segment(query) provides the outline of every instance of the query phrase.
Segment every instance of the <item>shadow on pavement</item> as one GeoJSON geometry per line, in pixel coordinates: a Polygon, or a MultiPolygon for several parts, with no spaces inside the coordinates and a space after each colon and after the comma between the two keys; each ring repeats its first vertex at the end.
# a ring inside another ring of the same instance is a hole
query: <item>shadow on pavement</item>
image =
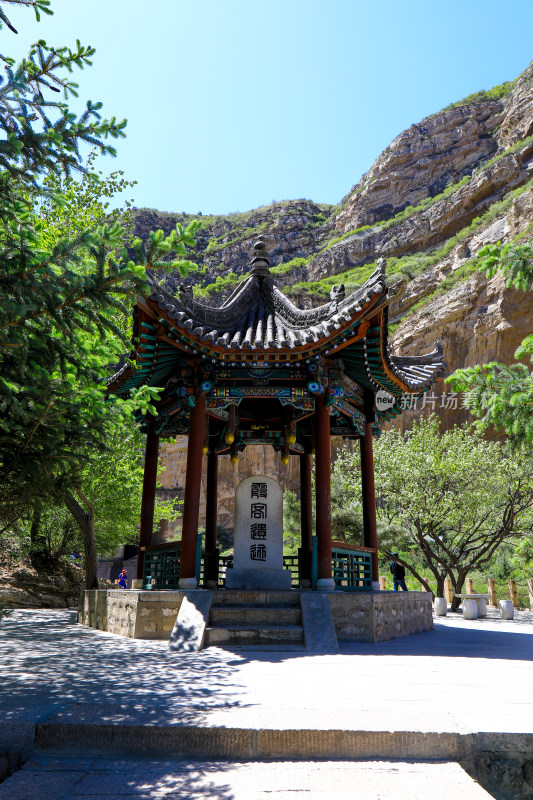
{"type": "Polygon", "coordinates": [[[3,710],[0,726],[0,737],[19,721],[34,721],[59,712],[64,717],[75,717],[77,721],[132,725],[203,725],[213,711],[249,708],[254,702],[249,686],[243,685],[240,669],[249,662],[279,664],[293,659],[318,660],[334,664],[344,656],[368,656],[391,655],[398,657],[428,656],[452,658],[493,659],[533,662],[533,639],[523,626],[517,634],[506,629],[494,630],[495,626],[464,627],[456,621],[437,622],[433,631],[379,643],[340,643],[340,656],[314,656],[299,652],[228,651],[217,648],[208,648],[198,653],[176,654],[169,650],[167,642],[128,639],[81,626],[75,623],[75,612],[63,610],[15,611],[0,623],[0,705],[3,710]]]}
{"type": "MultiPolygon", "coordinates": [[[[533,661],[533,636],[524,635],[525,630],[515,633],[504,630],[495,630],[482,627],[482,620],[479,628],[463,627],[435,621],[435,630],[403,638],[377,643],[352,643],[344,642],[340,644],[340,653],[348,655],[381,655],[431,656],[529,661],[533,661]]],[[[533,626],[529,625],[530,630],[533,635],[533,626]]]]}
{"type": "Polygon", "coordinates": [[[38,611],[15,611],[0,623],[0,705],[3,710],[0,730],[10,719],[24,719],[24,710],[34,719],[58,710],[64,703],[83,705],[89,718],[91,704],[98,704],[98,719],[102,721],[102,708],[110,720],[146,724],[202,724],[208,711],[244,706],[239,700],[242,687],[235,681],[234,654],[207,650],[196,654],[176,655],[169,651],[167,642],[139,641],[101,632],[75,624],[76,614],[71,611],[42,610],[38,611]]]}

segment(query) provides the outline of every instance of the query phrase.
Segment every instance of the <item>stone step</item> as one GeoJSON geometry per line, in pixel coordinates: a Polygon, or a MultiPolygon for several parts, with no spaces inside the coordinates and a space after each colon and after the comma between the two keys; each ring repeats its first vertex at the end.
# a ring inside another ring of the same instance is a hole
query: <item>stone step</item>
{"type": "Polygon", "coordinates": [[[296,642],[288,643],[276,643],[272,644],[258,643],[247,644],[245,643],[240,643],[216,645],[211,646],[218,646],[228,652],[240,653],[243,652],[268,652],[277,653],[281,652],[296,653],[306,653],[306,647],[304,643],[296,642]]]}
{"type": "MultiPolygon", "coordinates": [[[[290,719],[274,721],[274,727],[230,725],[231,716],[223,726],[187,724],[186,720],[170,724],[154,721],[147,724],[146,720],[150,718],[150,709],[146,707],[133,708],[126,706],[117,709],[108,705],[74,704],[57,712],[36,726],[35,747],[40,750],[86,754],[160,756],[191,758],[237,758],[245,760],[264,759],[321,759],[334,758],[357,759],[433,759],[456,761],[470,758],[478,750],[486,752],[493,741],[488,734],[488,745],[483,737],[471,734],[400,730],[393,731],[329,729],[312,729],[294,724],[289,728],[279,727],[290,723],[290,719]]],[[[523,743],[523,734],[500,735],[499,750],[519,750],[523,743]]]]}
{"type": "Polygon", "coordinates": [[[315,762],[311,759],[301,760],[251,761],[242,756],[237,760],[190,760],[104,755],[96,755],[89,750],[77,756],[69,753],[36,753],[21,770],[2,784],[1,796],[9,799],[38,798],[104,800],[120,796],[139,798],[171,797],[175,800],[199,800],[203,798],[242,800],[284,800],[322,800],[329,797],[338,800],[403,800],[427,800],[432,796],[443,800],[491,800],[491,796],[455,762],[374,761],[331,760],[315,762]]]}
{"type": "Polygon", "coordinates": [[[278,642],[291,642],[304,643],[303,627],[296,625],[270,625],[266,624],[254,625],[230,625],[226,624],[222,627],[208,627],[205,631],[204,646],[231,644],[258,644],[262,643],[271,644],[278,642]]]}
{"type": "Polygon", "coordinates": [[[253,625],[272,624],[284,626],[285,625],[299,625],[301,622],[301,610],[296,607],[288,607],[243,606],[230,606],[228,605],[211,607],[210,616],[210,626],[218,626],[227,624],[234,625],[253,625]]]}
{"type": "Polygon", "coordinates": [[[218,607],[223,605],[265,607],[300,607],[300,603],[299,592],[283,591],[247,590],[224,590],[215,592],[213,596],[212,606],[218,607]]]}

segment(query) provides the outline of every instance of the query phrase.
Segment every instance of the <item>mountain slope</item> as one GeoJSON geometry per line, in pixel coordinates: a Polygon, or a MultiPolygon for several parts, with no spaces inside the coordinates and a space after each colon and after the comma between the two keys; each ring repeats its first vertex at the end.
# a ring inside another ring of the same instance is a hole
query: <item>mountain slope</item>
{"type": "MultiPolygon", "coordinates": [[[[389,282],[396,286],[396,296],[391,307],[391,321],[396,325],[392,345],[399,355],[413,355],[428,351],[441,340],[450,373],[458,367],[495,360],[509,363],[520,340],[533,329],[533,297],[506,288],[499,275],[489,280],[476,270],[476,254],[486,242],[528,241],[533,238],[533,66],[528,67],[515,81],[465,99],[401,132],[337,206],[320,205],[307,200],[286,201],[241,214],[205,217],[194,255],[200,269],[187,280],[194,285],[195,295],[208,303],[220,302],[248,272],[251,250],[259,232],[264,235],[276,279],[301,307],[323,302],[333,285],[344,281],[348,293],[362,284],[374,269],[378,256],[386,257],[389,282]]],[[[468,418],[459,397],[453,397],[441,381],[430,399],[398,418],[401,425],[409,425],[413,415],[437,410],[446,427],[468,418]]],[[[143,238],[153,226],[169,230],[178,221],[187,222],[194,216],[141,209],[134,210],[135,233],[143,238]]],[[[183,443],[165,446],[167,469],[162,484],[171,492],[183,486],[183,443]]],[[[231,525],[235,474],[229,465],[221,464],[221,523],[231,525]]],[[[267,453],[252,453],[239,462],[238,474],[241,479],[254,470],[280,471],[267,453]]],[[[287,469],[286,481],[293,486],[298,482],[294,464],[287,469]]]]}

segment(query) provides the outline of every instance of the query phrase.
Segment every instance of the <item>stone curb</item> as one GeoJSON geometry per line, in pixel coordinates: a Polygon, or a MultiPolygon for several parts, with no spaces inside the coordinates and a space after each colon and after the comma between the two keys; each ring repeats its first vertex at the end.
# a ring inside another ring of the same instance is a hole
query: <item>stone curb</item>
{"type": "Polygon", "coordinates": [[[125,754],[150,754],[208,758],[230,758],[257,760],[276,758],[291,759],[411,759],[459,761],[488,752],[519,753],[533,757],[533,734],[495,733],[473,733],[402,731],[369,731],[294,729],[260,729],[220,727],[91,724],[72,724],[46,722],[36,725],[35,747],[41,750],[60,750],[125,754]]]}
{"type": "Polygon", "coordinates": [[[37,725],[35,745],[40,750],[48,749],[73,751],[78,750],[111,753],[165,754],[188,757],[256,759],[282,758],[286,759],[359,758],[394,759],[401,758],[459,760],[469,755],[472,749],[469,740],[472,734],[411,732],[326,730],[286,730],[182,726],[96,725],[86,724],[42,723],[37,725]]]}

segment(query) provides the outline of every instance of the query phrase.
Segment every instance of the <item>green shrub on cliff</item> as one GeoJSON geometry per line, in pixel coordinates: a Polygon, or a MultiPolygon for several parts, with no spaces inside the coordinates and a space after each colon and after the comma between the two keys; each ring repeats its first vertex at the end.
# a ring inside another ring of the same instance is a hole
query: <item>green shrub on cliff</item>
{"type": "Polygon", "coordinates": [[[312,255],[307,257],[296,257],[287,262],[283,263],[271,268],[270,271],[272,274],[279,275],[284,275],[290,272],[294,269],[301,268],[307,265],[311,261],[314,256],[312,255]]]}
{"type": "MultiPolygon", "coordinates": [[[[453,390],[467,392],[466,405],[477,418],[477,426],[484,431],[489,425],[505,430],[513,449],[525,448],[530,453],[533,449],[533,371],[525,364],[517,360],[527,358],[533,363],[533,331],[523,341],[515,354],[516,362],[510,365],[495,362],[458,370],[447,379],[453,390]]],[[[479,268],[492,278],[499,270],[506,279],[507,285],[525,291],[531,291],[533,287],[533,246],[529,244],[519,244],[511,242],[506,245],[496,244],[485,246],[479,253],[479,268]]]]}
{"type": "Polygon", "coordinates": [[[490,100],[498,100],[504,97],[510,93],[515,85],[517,79],[496,86],[488,90],[481,90],[471,94],[461,100],[451,104],[444,108],[443,111],[463,106],[482,102],[490,100]]]}

